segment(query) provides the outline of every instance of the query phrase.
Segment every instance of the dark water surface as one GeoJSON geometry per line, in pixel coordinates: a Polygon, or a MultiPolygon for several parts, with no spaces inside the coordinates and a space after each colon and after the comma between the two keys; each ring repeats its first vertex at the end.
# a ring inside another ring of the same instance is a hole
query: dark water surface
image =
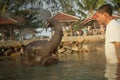
{"type": "Polygon", "coordinates": [[[20,65],[19,61],[20,60],[16,61],[10,58],[1,58],[0,61],[0,80],[116,80],[120,80],[119,78],[117,79],[116,79],[118,76],[119,69],[117,65],[106,65],[105,62],[104,51],[96,51],[98,52],[84,53],[65,53],[60,55],[60,60],[61,62],[57,64],[52,65],[47,67],[37,66],[24,66],[20,65]]]}

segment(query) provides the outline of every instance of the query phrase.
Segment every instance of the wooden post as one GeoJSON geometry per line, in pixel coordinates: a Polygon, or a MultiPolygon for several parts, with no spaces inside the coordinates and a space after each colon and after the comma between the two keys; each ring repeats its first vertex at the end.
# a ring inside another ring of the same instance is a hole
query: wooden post
{"type": "Polygon", "coordinates": [[[72,25],[73,27],[73,22],[71,22],[69,23],[70,29],[70,35],[73,36],[73,30],[72,25]]]}

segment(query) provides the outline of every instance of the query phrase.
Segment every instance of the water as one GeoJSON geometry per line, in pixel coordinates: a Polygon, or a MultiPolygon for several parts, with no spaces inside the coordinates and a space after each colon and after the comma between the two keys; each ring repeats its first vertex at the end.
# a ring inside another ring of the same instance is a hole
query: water
{"type": "Polygon", "coordinates": [[[72,53],[74,54],[66,53],[62,54],[58,57],[60,57],[60,63],[45,67],[41,66],[24,66],[20,65],[19,60],[17,61],[13,59],[9,58],[1,58],[0,61],[0,80],[118,80],[120,79],[115,79],[118,77],[119,73],[116,73],[119,71],[119,67],[118,69],[117,65],[106,65],[105,62],[104,51],[96,51],[98,52],[84,53],[72,53]]]}

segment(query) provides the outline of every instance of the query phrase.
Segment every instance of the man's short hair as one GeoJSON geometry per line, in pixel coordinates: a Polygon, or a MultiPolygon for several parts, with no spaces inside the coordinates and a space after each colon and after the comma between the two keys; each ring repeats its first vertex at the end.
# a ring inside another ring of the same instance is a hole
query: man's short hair
{"type": "Polygon", "coordinates": [[[112,6],[109,4],[105,4],[101,6],[97,9],[97,12],[101,13],[105,13],[104,12],[111,16],[112,16],[113,10],[112,11],[112,6]]]}

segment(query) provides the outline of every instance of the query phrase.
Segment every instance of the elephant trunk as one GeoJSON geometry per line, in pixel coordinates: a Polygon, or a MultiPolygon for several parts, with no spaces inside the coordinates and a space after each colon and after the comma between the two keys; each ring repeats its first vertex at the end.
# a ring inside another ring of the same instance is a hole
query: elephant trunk
{"type": "Polygon", "coordinates": [[[62,28],[61,24],[57,21],[51,20],[53,21],[48,22],[54,27],[55,27],[55,32],[52,38],[49,42],[44,45],[45,47],[42,48],[46,48],[47,52],[44,52],[44,54],[41,58],[40,64],[41,63],[43,65],[45,65],[55,61],[57,58],[54,56],[52,55],[55,55],[58,47],[61,42],[62,38],[62,33],[63,35],[62,28]],[[47,48],[46,46],[47,44],[47,48]]]}

